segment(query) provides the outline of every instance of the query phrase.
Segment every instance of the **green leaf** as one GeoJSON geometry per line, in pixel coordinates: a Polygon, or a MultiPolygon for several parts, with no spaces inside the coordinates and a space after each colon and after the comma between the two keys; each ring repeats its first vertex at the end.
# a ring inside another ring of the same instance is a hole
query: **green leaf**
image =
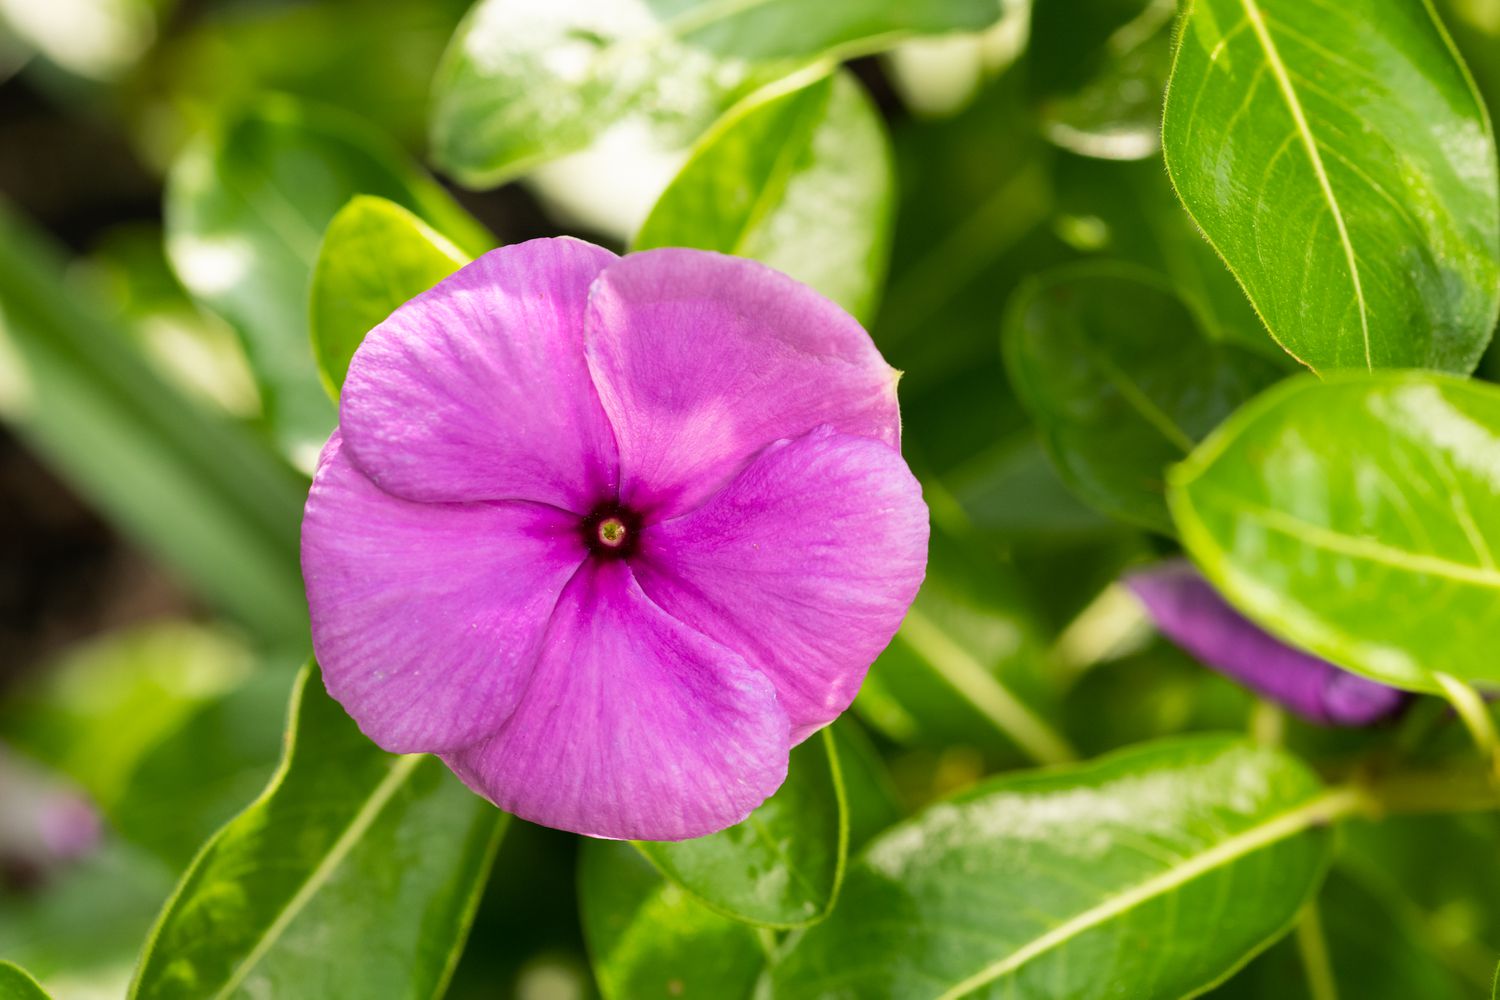
{"type": "Polygon", "coordinates": [[[754,927],[713,912],[675,884],[663,879],[645,858],[623,843],[584,839],[580,848],[578,883],[580,914],[595,976],[605,1000],[635,1000],[648,997],[680,997],[686,1000],[748,1000],[768,960],[754,927]]]}
{"type": "Polygon", "coordinates": [[[49,996],[33,978],[18,966],[8,961],[0,961],[0,1000],[49,1000],[49,996]]]}
{"type": "Polygon", "coordinates": [[[1075,0],[1067,4],[1036,3],[1032,13],[1028,65],[1040,110],[1044,135],[1057,145],[1081,155],[1114,160],[1134,160],[1153,156],[1159,147],[1161,103],[1171,61],[1172,28],[1177,8],[1176,0],[1075,0]]]}
{"type": "Polygon", "coordinates": [[[107,319],[90,296],[63,281],[64,259],[50,242],[0,206],[0,415],[111,522],[173,569],[209,600],[251,627],[261,640],[304,647],[307,626],[297,539],[307,485],[249,432],[183,398],[149,369],[124,333],[107,319]]]}
{"type": "Polygon", "coordinates": [[[849,837],[847,802],[833,734],[824,729],[793,750],[788,775],[782,787],[743,822],[710,836],[679,842],[635,842],[639,850],[667,877],[711,908],[734,919],[770,927],[800,927],[823,918],[833,908],[843,876],[849,837]]]}
{"type": "Polygon", "coordinates": [[[814,287],[862,320],[869,320],[886,268],[893,185],[890,144],[878,111],[851,74],[841,71],[796,88],[741,105],[716,124],[662,195],[635,239],[635,249],[669,246],[694,247],[755,258],[814,287]]]}
{"type": "Polygon", "coordinates": [[[131,994],[135,998],[189,998],[274,995],[430,997],[440,994],[460,951],[503,823],[503,815],[471,793],[434,756],[391,756],[373,745],[325,692],[314,667],[301,673],[293,694],[287,755],[268,790],[206,845],[184,877],[147,944],[131,994]],[[355,963],[329,961],[337,955],[359,955],[355,963]]]}
{"type": "Polygon", "coordinates": [[[1182,29],[1166,103],[1163,142],[1168,170],[1186,207],[1238,277],[1278,343],[1314,370],[1426,367],[1471,372],[1489,339],[1500,303],[1500,209],[1493,134],[1471,80],[1426,0],[1358,0],[1337,4],[1284,0],[1194,0],[1182,29]]]}
{"type": "Polygon", "coordinates": [[[1277,378],[1278,369],[1258,357],[1205,337],[1187,306],[1154,276],[1135,267],[1099,262],[1073,265],[1037,275],[1021,288],[1011,303],[1004,338],[1006,364],[1016,392],[1033,417],[1061,477],[1083,499],[1104,513],[1168,534],[1173,530],[1164,500],[1166,467],[1189,453],[1198,441],[1245,401],[1277,378]]]}
{"type": "Polygon", "coordinates": [[[357,195],[334,217],[323,237],[311,284],[311,338],[318,371],[330,395],[336,400],[352,356],[366,334],[402,304],[439,282],[472,259],[404,207],[382,198],[357,195]]]}
{"type": "Polygon", "coordinates": [[[1440,673],[1468,680],[1500,680],[1491,636],[1500,618],[1500,575],[1492,553],[1500,550],[1500,488],[1493,471],[1500,466],[1500,388],[1432,373],[1384,373],[1377,376],[1344,375],[1321,383],[1309,375],[1283,383],[1238,412],[1170,474],[1169,501],[1185,547],[1223,593],[1264,628],[1346,668],[1396,686],[1438,692],[1440,673]]]}
{"type": "Polygon", "coordinates": [[[1285,754],[1220,736],[1139,746],[1076,768],[1000,777],[928,810],[876,839],[850,870],[843,900],[830,919],[808,931],[772,973],[777,998],[826,996],[1068,998],[1097,998],[1102,984],[1128,984],[1129,996],[1142,1000],[1191,996],[1223,978],[1287,930],[1323,877],[1333,843],[1328,821],[1352,808],[1358,799],[1346,793],[1326,793],[1306,768],[1285,754]]]}
{"type": "Polygon", "coordinates": [[[994,763],[1016,763],[1018,750],[1021,759],[1053,764],[1074,758],[1072,749],[1052,725],[1051,692],[1045,677],[1045,653],[1035,613],[1026,600],[1019,580],[1003,566],[977,559],[958,542],[934,531],[926,579],[894,640],[873,664],[854,706],[864,720],[897,742],[936,747],[964,744],[982,749],[994,763]]]}
{"type": "Polygon", "coordinates": [[[432,124],[433,155],[441,166],[468,186],[493,187],[539,164],[585,148],[611,127],[634,125],[656,131],[670,148],[689,145],[722,113],[749,93],[823,59],[839,59],[886,49],[907,36],[979,29],[1000,19],[999,0],[926,0],[872,5],[859,0],[835,0],[810,6],[800,0],[759,0],[753,4],[692,0],[668,4],[645,0],[595,0],[558,6],[548,0],[479,0],[457,32],[437,76],[432,124]]]}
{"type": "Polygon", "coordinates": [[[187,147],[170,172],[166,200],[168,250],[174,269],[195,298],[230,321],[244,340],[249,360],[260,382],[266,413],[286,453],[308,468],[334,425],[335,414],[320,383],[309,340],[308,288],[323,232],[336,213],[356,194],[373,194],[396,202],[417,214],[465,250],[477,254],[493,246],[493,240],[431,179],[412,167],[385,138],[357,120],[283,99],[268,99],[187,147]]]}

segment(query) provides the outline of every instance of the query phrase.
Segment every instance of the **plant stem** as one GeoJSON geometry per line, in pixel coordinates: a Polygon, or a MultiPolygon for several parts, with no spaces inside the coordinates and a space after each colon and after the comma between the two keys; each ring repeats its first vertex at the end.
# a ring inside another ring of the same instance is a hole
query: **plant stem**
{"type": "Polygon", "coordinates": [[[1500,784],[1500,734],[1482,696],[1470,685],[1448,674],[1438,673],[1434,677],[1442,688],[1445,697],[1452,706],[1469,733],[1481,755],[1488,763],[1494,779],[1500,784]]]}
{"type": "Polygon", "coordinates": [[[1296,930],[1296,944],[1305,970],[1309,994],[1312,1000],[1338,1000],[1338,991],[1328,951],[1318,907],[1315,900],[1307,903],[1296,930]]]}

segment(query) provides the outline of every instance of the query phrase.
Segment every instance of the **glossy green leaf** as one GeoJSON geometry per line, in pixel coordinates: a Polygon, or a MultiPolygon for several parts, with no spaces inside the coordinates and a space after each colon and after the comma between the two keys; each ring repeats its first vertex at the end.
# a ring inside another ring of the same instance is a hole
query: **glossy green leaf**
{"type": "Polygon", "coordinates": [[[314,667],[301,673],[293,695],[287,756],[267,792],[207,844],[187,872],[149,939],[131,994],[135,998],[242,997],[272,995],[431,997],[440,994],[464,941],[504,817],[465,788],[435,757],[389,755],[373,745],[325,692],[314,667]],[[358,963],[329,961],[339,955],[360,955],[358,963]]]}
{"type": "Polygon", "coordinates": [[[1159,148],[1162,99],[1171,62],[1172,29],[1177,9],[1177,0],[1074,0],[1065,4],[1040,2],[1033,8],[1028,65],[1040,107],[1043,132],[1055,144],[1081,155],[1114,160],[1134,160],[1152,156],[1159,148]]]}
{"type": "Polygon", "coordinates": [[[99,511],[219,607],[231,613],[266,641],[302,647],[307,627],[297,537],[307,485],[254,435],[182,397],[150,370],[123,331],[110,321],[89,294],[63,280],[64,259],[51,243],[0,206],[0,415],[99,511]]]}
{"type": "Polygon", "coordinates": [[[381,197],[359,196],[351,200],[332,220],[323,238],[311,283],[311,335],[314,355],[326,389],[336,400],[352,356],[366,334],[399,306],[469,262],[470,257],[408,210],[381,197]]]}
{"type": "Polygon", "coordinates": [[[562,5],[546,0],[480,0],[458,31],[437,75],[431,141],[437,163],[469,186],[494,186],[548,160],[585,148],[609,128],[628,124],[661,133],[668,148],[690,145],[725,110],[755,90],[822,59],[878,51],[905,37],[985,27],[1002,16],[1000,0],[921,0],[873,5],[855,0],[835,0],[810,6],[800,0],[760,0],[754,3],[724,3],[711,0],[590,0],[562,5]]]}
{"type": "Polygon", "coordinates": [[[635,250],[664,246],[696,247],[758,259],[814,287],[864,321],[869,318],[885,274],[893,182],[889,141],[877,110],[850,73],[839,71],[792,90],[739,106],[716,125],[662,195],[635,239],[635,250]]]}
{"type": "Polygon", "coordinates": [[[357,120],[279,99],[264,101],[191,145],[177,160],[167,184],[166,215],[169,257],[179,277],[198,300],[224,317],[239,331],[261,388],[265,411],[285,451],[304,467],[309,467],[336,420],[320,381],[309,340],[308,288],[323,232],[334,215],[357,193],[387,198],[416,213],[467,251],[480,253],[494,243],[433,180],[417,171],[385,138],[357,120]]]}
{"type": "Polygon", "coordinates": [[[623,843],[584,839],[580,851],[578,885],[581,919],[597,983],[605,1000],[633,1000],[650,997],[680,997],[689,1000],[748,1000],[767,962],[756,928],[713,912],[675,884],[664,879],[643,856],[623,843]]]}
{"type": "Polygon", "coordinates": [[[1494,143],[1488,117],[1461,62],[1426,0],[1194,0],[1182,29],[1164,113],[1164,151],[1169,172],[1185,205],[1242,283],[1276,340],[1316,371],[1412,366],[1471,372],[1490,337],[1500,300],[1500,210],[1494,143]]]}
{"type": "Polygon", "coordinates": [[[876,839],[851,868],[843,900],[830,919],[809,930],[772,972],[777,998],[838,996],[899,997],[1096,998],[1102,984],[1128,984],[1129,996],[1142,1000],[1191,996],[1223,978],[1284,932],[1321,881],[1332,847],[1328,821],[1353,804],[1346,794],[1324,792],[1306,767],[1281,753],[1220,736],[1146,745],[1073,768],[1001,777],[937,805],[876,839]]]}
{"type": "Polygon", "coordinates": [[[636,846],[663,874],[712,909],[744,922],[774,927],[802,926],[823,918],[834,906],[843,876],[849,841],[847,803],[837,750],[831,732],[824,730],[793,749],[786,781],[779,790],[742,822],[710,836],[676,842],[636,842],[636,846]]]}
{"type": "Polygon", "coordinates": [[[1500,617],[1500,577],[1492,553],[1500,550],[1500,387],[1434,374],[1391,373],[1374,376],[1345,375],[1321,383],[1310,376],[1294,379],[1266,393],[1236,414],[1170,474],[1169,501],[1185,547],[1218,587],[1241,609],[1267,629],[1346,668],[1397,686],[1437,691],[1437,673],[1469,680],[1500,680],[1492,639],[1500,617]]]}
{"type": "Polygon", "coordinates": [[[1200,440],[1236,408],[1278,377],[1278,369],[1255,355],[1205,337],[1187,306],[1153,275],[1130,266],[1086,262],[1038,275],[1019,290],[1011,304],[1003,344],[1012,385],[1035,421],[1060,476],[1083,499],[1107,514],[1168,534],[1172,529],[1164,498],[1166,467],[1187,455],[1200,440]]]}
{"type": "Polygon", "coordinates": [[[0,1000],[49,1000],[49,996],[33,978],[17,965],[7,961],[0,961],[0,1000]]]}

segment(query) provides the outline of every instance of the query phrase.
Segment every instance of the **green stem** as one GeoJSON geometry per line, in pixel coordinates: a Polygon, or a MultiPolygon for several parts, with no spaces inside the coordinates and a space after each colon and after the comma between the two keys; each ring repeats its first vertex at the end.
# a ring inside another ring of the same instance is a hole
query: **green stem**
{"type": "Polygon", "coordinates": [[[1296,944],[1305,970],[1309,994],[1312,1000],[1338,1000],[1338,991],[1316,901],[1309,901],[1296,928],[1296,944]]]}
{"type": "Polygon", "coordinates": [[[1496,729],[1495,722],[1482,696],[1470,685],[1448,674],[1436,673],[1435,677],[1446,699],[1452,706],[1472,738],[1480,754],[1488,763],[1495,781],[1500,782],[1500,735],[1496,729]]]}

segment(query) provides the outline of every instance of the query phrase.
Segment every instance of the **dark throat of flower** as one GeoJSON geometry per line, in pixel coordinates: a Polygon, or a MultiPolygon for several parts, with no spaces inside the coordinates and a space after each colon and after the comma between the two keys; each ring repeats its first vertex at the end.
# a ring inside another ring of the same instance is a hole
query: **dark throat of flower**
{"type": "Polygon", "coordinates": [[[596,558],[614,559],[628,557],[638,549],[642,519],[635,512],[614,502],[605,502],[595,507],[579,524],[584,544],[596,558]]]}

